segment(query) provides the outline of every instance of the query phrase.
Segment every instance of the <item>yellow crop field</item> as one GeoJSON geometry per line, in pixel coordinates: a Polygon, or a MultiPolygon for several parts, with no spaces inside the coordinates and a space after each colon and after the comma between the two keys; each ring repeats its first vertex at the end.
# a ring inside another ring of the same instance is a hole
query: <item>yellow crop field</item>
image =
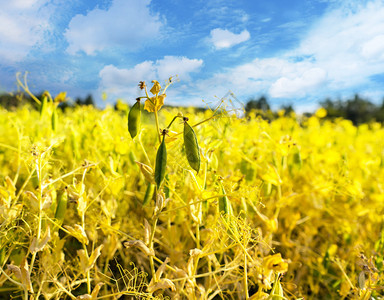
{"type": "Polygon", "coordinates": [[[131,111],[124,108],[99,110],[90,106],[61,110],[56,107],[65,93],[53,99],[47,93],[45,99],[38,99],[41,111],[25,105],[13,111],[0,109],[0,292],[2,299],[225,299],[380,299],[383,293],[384,217],[384,129],[379,122],[355,126],[348,120],[327,121],[323,118],[326,112],[321,110],[312,117],[289,115],[267,122],[253,113],[243,117],[237,117],[226,111],[224,104],[216,109],[198,112],[191,108],[161,108],[166,100],[164,90],[155,82],[146,94],[131,111]]]}

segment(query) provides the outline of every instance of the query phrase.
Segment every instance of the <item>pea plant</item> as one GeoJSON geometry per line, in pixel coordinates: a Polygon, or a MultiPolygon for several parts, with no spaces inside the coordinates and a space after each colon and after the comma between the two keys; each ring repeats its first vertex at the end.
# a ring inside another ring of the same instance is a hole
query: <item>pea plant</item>
{"type": "Polygon", "coordinates": [[[186,157],[191,168],[198,174],[200,169],[201,162],[199,144],[193,127],[188,123],[189,119],[180,113],[174,117],[167,127],[161,129],[159,122],[158,112],[164,104],[164,100],[166,96],[165,92],[172,82],[171,77],[162,91],[158,81],[154,80],[153,85],[149,92],[153,94],[152,98],[149,96],[145,82],[140,82],[139,87],[145,91],[146,96],[137,98],[137,101],[131,108],[128,115],[128,129],[131,137],[134,138],[139,134],[141,125],[141,109],[140,100],[145,99],[144,109],[149,112],[154,113],[155,117],[157,136],[160,144],[157,150],[155,162],[155,170],[143,163],[137,162],[140,168],[148,182],[147,190],[144,198],[143,205],[147,205],[153,196],[156,200],[152,225],[150,229],[146,220],[147,233],[152,232],[147,237],[147,243],[140,241],[132,241],[124,243],[126,247],[136,246],[149,255],[152,277],[150,288],[151,292],[160,288],[169,287],[174,290],[174,286],[171,281],[164,279],[159,280],[154,267],[154,260],[155,252],[153,248],[153,240],[158,220],[159,214],[166,206],[168,199],[165,199],[164,189],[167,189],[165,181],[167,166],[167,154],[166,137],[172,125],[176,119],[181,118],[184,124],[183,136],[184,148],[186,157]]]}

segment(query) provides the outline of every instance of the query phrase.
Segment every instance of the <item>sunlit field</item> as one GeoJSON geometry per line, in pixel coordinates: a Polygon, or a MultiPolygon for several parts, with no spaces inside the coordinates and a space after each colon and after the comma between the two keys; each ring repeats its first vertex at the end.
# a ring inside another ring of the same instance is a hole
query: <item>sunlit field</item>
{"type": "Polygon", "coordinates": [[[98,110],[90,105],[62,110],[56,107],[65,95],[37,99],[38,110],[26,104],[13,111],[0,110],[0,244],[0,293],[3,299],[216,299],[380,299],[383,293],[384,209],[384,130],[380,122],[355,126],[348,120],[329,121],[324,119],[326,111],[320,110],[310,118],[293,114],[270,121],[263,120],[255,111],[248,115],[236,114],[228,107],[225,99],[202,113],[190,108],[164,108],[165,95],[155,83],[141,100],[134,110],[123,105],[98,110]]]}

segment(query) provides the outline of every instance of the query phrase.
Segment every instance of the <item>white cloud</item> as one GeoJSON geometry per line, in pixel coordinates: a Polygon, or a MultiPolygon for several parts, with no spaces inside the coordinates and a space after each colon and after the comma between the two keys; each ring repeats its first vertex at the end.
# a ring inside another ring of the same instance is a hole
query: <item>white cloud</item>
{"type": "Polygon", "coordinates": [[[101,78],[101,86],[105,89],[112,93],[116,93],[129,87],[136,87],[139,82],[144,78],[153,77],[154,79],[155,73],[155,67],[153,63],[154,62],[146,61],[137,65],[131,69],[120,69],[112,65],[108,65],[103,68],[99,73],[99,77],[101,78]]]}
{"type": "Polygon", "coordinates": [[[137,86],[140,81],[145,81],[148,83],[155,79],[162,83],[171,76],[177,75],[180,80],[184,82],[189,80],[190,73],[198,72],[203,65],[203,61],[198,59],[191,59],[184,57],[165,56],[164,58],[156,61],[146,61],[139,64],[130,69],[121,69],[111,65],[105,66],[99,73],[100,80],[99,89],[101,91],[105,91],[109,94],[120,96],[124,95],[135,95],[137,92],[137,86]]]}
{"type": "Polygon", "coordinates": [[[217,50],[218,49],[229,48],[233,46],[246,41],[250,39],[250,34],[247,30],[243,30],[240,34],[236,34],[226,29],[223,29],[217,28],[210,31],[210,39],[213,44],[217,50]]]}
{"type": "Polygon", "coordinates": [[[152,15],[149,9],[150,0],[113,0],[111,6],[106,10],[96,8],[85,15],[76,15],[70,22],[65,34],[65,36],[69,44],[67,50],[70,54],[74,54],[80,51],[84,51],[87,55],[92,55],[107,48],[116,47],[122,47],[126,50],[131,51],[136,50],[146,42],[151,42],[158,37],[162,24],[158,15],[152,15]]]}
{"type": "Polygon", "coordinates": [[[199,71],[203,64],[203,60],[199,59],[189,59],[185,57],[166,56],[161,60],[156,61],[156,67],[159,78],[166,78],[170,76],[178,75],[179,78],[184,81],[188,81],[190,78],[189,73],[195,72],[199,71]]]}
{"type": "Polygon", "coordinates": [[[45,34],[51,29],[48,21],[52,13],[45,5],[49,2],[46,0],[18,0],[14,1],[6,1],[1,4],[0,17],[0,57],[2,60],[13,61],[22,61],[32,48],[37,46],[43,42],[45,34]]]}
{"type": "Polygon", "coordinates": [[[323,97],[335,95],[347,97],[356,92],[363,94],[370,89],[370,77],[384,72],[384,2],[379,0],[355,5],[336,5],[308,29],[301,42],[295,49],[288,50],[281,55],[275,57],[256,59],[248,63],[227,69],[223,72],[216,73],[211,78],[197,81],[196,89],[202,97],[209,95],[219,95],[230,89],[239,97],[243,97],[244,100],[251,95],[264,94],[277,98],[290,98],[295,100],[299,98],[317,100],[323,97]]]}
{"type": "Polygon", "coordinates": [[[384,1],[372,1],[363,6],[359,4],[349,9],[342,8],[333,10],[311,28],[301,45],[296,51],[300,55],[309,55],[315,59],[314,64],[325,69],[333,85],[340,87],[349,87],[364,82],[369,76],[383,72],[384,66],[384,56],[379,53],[384,47],[383,41],[384,23],[384,1]]]}
{"type": "Polygon", "coordinates": [[[384,34],[382,34],[374,37],[368,41],[363,44],[362,49],[362,55],[367,58],[370,59],[376,59],[383,60],[384,58],[384,34]]]}
{"type": "Polygon", "coordinates": [[[269,92],[271,97],[282,98],[287,98],[299,96],[300,97],[304,97],[310,91],[324,83],[326,79],[326,73],[323,69],[317,68],[313,68],[308,70],[307,70],[300,76],[292,78],[285,77],[281,77],[274,82],[271,86],[269,92]]]}

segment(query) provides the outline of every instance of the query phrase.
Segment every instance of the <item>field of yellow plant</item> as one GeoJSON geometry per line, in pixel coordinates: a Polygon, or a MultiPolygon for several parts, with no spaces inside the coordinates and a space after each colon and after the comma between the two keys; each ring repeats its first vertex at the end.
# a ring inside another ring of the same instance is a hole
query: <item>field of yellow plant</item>
{"type": "Polygon", "coordinates": [[[164,98],[155,83],[151,90],[153,96],[145,97],[145,111],[131,112],[130,130],[128,130],[128,111],[124,108],[98,110],[92,107],[79,107],[63,112],[55,107],[60,97],[39,100],[46,105],[40,112],[26,105],[14,111],[0,110],[0,296],[4,299],[200,299],[379,299],[383,296],[384,213],[384,128],[378,123],[356,126],[345,120],[328,121],[323,119],[325,112],[321,111],[309,118],[293,115],[268,122],[252,113],[246,117],[236,117],[222,107],[198,113],[192,109],[160,109],[164,98]]]}

